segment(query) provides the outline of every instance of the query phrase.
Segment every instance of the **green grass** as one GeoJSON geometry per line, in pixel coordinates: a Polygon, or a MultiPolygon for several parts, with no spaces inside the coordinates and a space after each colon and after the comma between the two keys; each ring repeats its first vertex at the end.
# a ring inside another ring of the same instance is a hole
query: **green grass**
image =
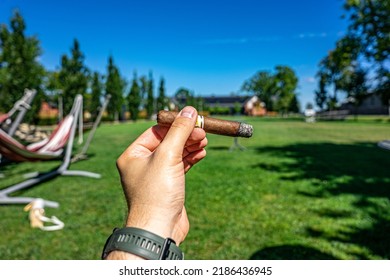
{"type": "MultiPolygon", "coordinates": [[[[300,120],[247,118],[246,121],[254,126],[254,137],[247,139],[239,139],[240,144],[246,147],[245,151],[228,151],[233,142],[232,138],[213,135],[208,135],[207,157],[187,174],[186,205],[191,225],[190,234],[181,246],[188,259],[390,259],[390,151],[382,150],[375,145],[379,140],[390,139],[390,122],[363,119],[358,121],[306,123],[300,120]]],[[[46,208],[47,215],[55,215],[65,222],[65,229],[55,232],[45,232],[29,227],[28,215],[21,205],[0,206],[0,259],[98,259],[105,241],[114,227],[120,227],[127,213],[114,161],[121,153],[139,134],[153,123],[148,121],[134,124],[102,125],[98,130],[89,151],[90,159],[73,164],[71,168],[99,172],[103,176],[101,180],[75,177],[60,177],[24,191],[19,194],[59,201],[59,209],[46,208]]],[[[6,177],[0,180],[0,189],[21,179],[21,174],[37,170],[45,171],[56,165],[52,163],[26,163],[4,166],[1,171],[6,177]]]]}

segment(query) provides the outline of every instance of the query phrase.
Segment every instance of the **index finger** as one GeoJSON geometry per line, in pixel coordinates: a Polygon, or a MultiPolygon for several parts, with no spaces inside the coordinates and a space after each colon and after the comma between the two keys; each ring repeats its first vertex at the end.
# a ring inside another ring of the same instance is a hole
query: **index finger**
{"type": "Polygon", "coordinates": [[[156,125],[151,127],[141,134],[124,152],[127,157],[134,158],[145,157],[150,155],[158,146],[164,138],[169,128],[158,126],[160,125],[156,125]]]}

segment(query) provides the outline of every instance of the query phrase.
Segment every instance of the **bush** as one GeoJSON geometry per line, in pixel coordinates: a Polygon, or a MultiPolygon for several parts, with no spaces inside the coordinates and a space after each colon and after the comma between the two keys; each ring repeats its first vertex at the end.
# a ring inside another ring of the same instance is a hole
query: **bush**
{"type": "Polygon", "coordinates": [[[44,126],[56,125],[58,122],[58,121],[57,117],[53,117],[51,118],[40,118],[38,121],[37,125],[44,126]]]}
{"type": "Polygon", "coordinates": [[[209,112],[210,110],[210,114],[215,115],[229,115],[230,113],[230,108],[218,106],[214,107],[210,107],[209,112]]]}

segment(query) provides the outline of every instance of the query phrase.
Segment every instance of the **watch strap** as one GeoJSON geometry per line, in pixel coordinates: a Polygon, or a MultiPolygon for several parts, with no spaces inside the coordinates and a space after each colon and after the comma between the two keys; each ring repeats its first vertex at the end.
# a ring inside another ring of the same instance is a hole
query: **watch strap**
{"type": "Polygon", "coordinates": [[[170,238],[165,239],[153,233],[142,229],[132,227],[120,228],[116,228],[108,239],[103,250],[102,259],[105,259],[110,252],[115,250],[124,251],[144,258],[150,260],[180,260],[184,259],[184,255],[179,248],[176,246],[175,241],[170,238]]]}

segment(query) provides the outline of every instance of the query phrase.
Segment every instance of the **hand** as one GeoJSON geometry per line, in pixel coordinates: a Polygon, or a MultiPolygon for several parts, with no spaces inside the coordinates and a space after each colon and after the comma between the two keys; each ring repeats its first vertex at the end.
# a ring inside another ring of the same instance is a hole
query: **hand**
{"type": "Polygon", "coordinates": [[[185,238],[189,230],[189,222],[184,205],[185,197],[185,173],[195,164],[205,157],[206,153],[204,149],[207,144],[206,134],[202,129],[194,128],[197,117],[197,111],[191,107],[185,107],[179,114],[170,128],[156,125],[146,131],[127,148],[117,161],[117,165],[121,178],[122,186],[127,200],[129,213],[127,219],[126,226],[137,227],[150,231],[165,238],[170,237],[179,245],[185,238]]]}

